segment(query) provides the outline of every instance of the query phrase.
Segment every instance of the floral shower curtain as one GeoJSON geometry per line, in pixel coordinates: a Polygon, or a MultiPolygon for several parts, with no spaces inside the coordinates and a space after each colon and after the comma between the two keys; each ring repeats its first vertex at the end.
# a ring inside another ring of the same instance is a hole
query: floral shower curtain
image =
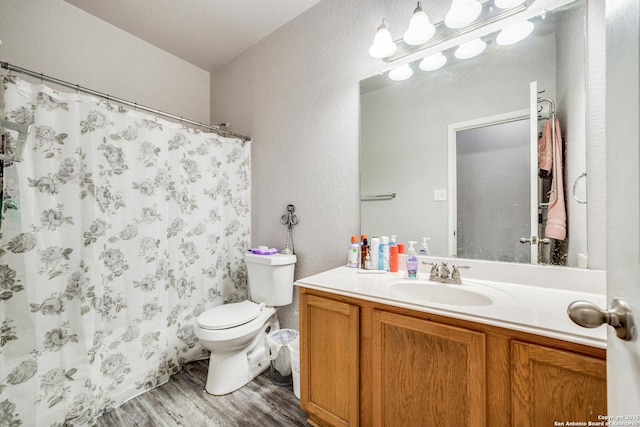
{"type": "MultiPolygon", "coordinates": [[[[210,306],[246,299],[246,273],[243,256],[250,243],[250,143],[196,131],[87,96],[60,92],[12,77],[4,78],[4,119],[32,126],[23,161],[4,168],[4,177],[0,245],[0,426],[42,426],[91,425],[102,412],[168,380],[185,362],[208,355],[195,337],[196,317],[210,306]]],[[[11,152],[16,138],[8,137],[4,152],[11,152]]]]}

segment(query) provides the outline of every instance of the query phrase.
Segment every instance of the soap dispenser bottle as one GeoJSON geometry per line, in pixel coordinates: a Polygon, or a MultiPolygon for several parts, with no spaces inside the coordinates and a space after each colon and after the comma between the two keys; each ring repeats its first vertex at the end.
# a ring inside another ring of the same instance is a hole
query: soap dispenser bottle
{"type": "Polygon", "coordinates": [[[417,278],[418,266],[419,261],[414,248],[413,245],[418,242],[413,241],[409,241],[409,247],[407,251],[406,266],[406,270],[407,278],[417,278]]]}
{"type": "Polygon", "coordinates": [[[431,239],[427,237],[423,237],[423,241],[422,246],[419,251],[418,254],[420,255],[424,255],[428,256],[430,255],[430,251],[428,247],[427,241],[431,239]]]}

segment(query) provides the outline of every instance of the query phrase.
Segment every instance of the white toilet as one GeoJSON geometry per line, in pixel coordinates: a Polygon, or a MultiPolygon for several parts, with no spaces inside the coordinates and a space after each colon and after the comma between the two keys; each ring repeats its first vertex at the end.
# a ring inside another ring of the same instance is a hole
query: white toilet
{"type": "Polygon", "coordinates": [[[249,290],[251,300],[217,306],[210,309],[198,316],[197,323],[196,336],[205,347],[211,351],[206,389],[208,393],[215,395],[227,394],[242,387],[269,367],[270,361],[266,353],[265,339],[268,333],[279,329],[279,323],[276,316],[276,307],[291,304],[293,295],[294,268],[297,256],[280,254],[268,255],[257,255],[249,253],[244,257],[247,265],[249,290]]]}

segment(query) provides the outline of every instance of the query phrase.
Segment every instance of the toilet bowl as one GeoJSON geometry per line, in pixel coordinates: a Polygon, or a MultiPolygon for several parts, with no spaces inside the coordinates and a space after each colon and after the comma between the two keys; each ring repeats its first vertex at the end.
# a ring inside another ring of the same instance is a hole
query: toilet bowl
{"type": "Polygon", "coordinates": [[[275,308],[248,301],[238,303],[227,304],[215,308],[223,309],[218,312],[211,310],[198,317],[196,335],[202,344],[211,351],[207,381],[205,389],[209,393],[215,395],[223,395],[236,390],[246,384],[269,367],[270,361],[267,356],[264,343],[267,333],[279,329],[275,308]],[[229,313],[232,317],[224,316],[229,313]],[[229,323],[236,323],[232,327],[229,323]]]}
{"type": "Polygon", "coordinates": [[[276,306],[286,305],[292,303],[293,289],[293,270],[296,259],[295,255],[256,255],[248,254],[245,258],[247,265],[251,300],[221,305],[209,309],[198,316],[197,320],[196,337],[211,353],[205,390],[212,395],[223,395],[239,389],[267,369],[270,365],[265,342],[268,333],[280,329],[276,314],[276,306]]]}

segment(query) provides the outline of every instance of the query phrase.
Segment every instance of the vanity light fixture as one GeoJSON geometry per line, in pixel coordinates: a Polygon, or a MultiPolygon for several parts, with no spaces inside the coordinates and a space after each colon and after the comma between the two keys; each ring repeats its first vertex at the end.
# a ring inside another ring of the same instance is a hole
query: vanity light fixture
{"type": "Polygon", "coordinates": [[[525,1],[523,0],[495,0],[494,5],[495,3],[495,6],[501,9],[505,9],[513,7],[520,5],[525,1]]]}
{"type": "Polygon", "coordinates": [[[417,6],[409,23],[409,26],[404,35],[403,39],[406,44],[411,45],[420,45],[425,43],[435,34],[435,27],[431,23],[427,15],[423,10],[421,2],[417,1],[417,6]]]}
{"type": "Polygon", "coordinates": [[[524,39],[529,35],[530,35],[534,28],[534,24],[528,21],[522,21],[522,22],[512,25],[501,30],[496,39],[497,44],[502,45],[508,45],[516,43],[524,39]]]}
{"type": "Polygon", "coordinates": [[[390,71],[388,75],[390,79],[397,81],[401,81],[410,78],[413,74],[413,70],[408,63],[398,67],[390,71]]]}
{"type": "Polygon", "coordinates": [[[396,50],[396,44],[394,43],[390,33],[385,19],[383,19],[382,24],[379,26],[375,36],[373,44],[369,47],[369,53],[372,57],[377,58],[384,58],[389,56],[393,54],[396,50]]]}
{"type": "Polygon", "coordinates": [[[473,22],[479,16],[483,9],[482,4],[475,0],[453,0],[451,7],[448,13],[446,14],[444,22],[447,27],[452,28],[458,28],[463,27],[473,22]]]}
{"type": "Polygon", "coordinates": [[[485,50],[487,43],[478,38],[465,43],[460,44],[455,52],[455,56],[459,59],[468,59],[477,56],[485,50]]]}
{"type": "Polygon", "coordinates": [[[448,59],[441,53],[443,52],[438,52],[438,53],[431,55],[427,57],[423,58],[419,65],[419,68],[424,71],[433,71],[438,69],[445,65],[448,59]]]}

